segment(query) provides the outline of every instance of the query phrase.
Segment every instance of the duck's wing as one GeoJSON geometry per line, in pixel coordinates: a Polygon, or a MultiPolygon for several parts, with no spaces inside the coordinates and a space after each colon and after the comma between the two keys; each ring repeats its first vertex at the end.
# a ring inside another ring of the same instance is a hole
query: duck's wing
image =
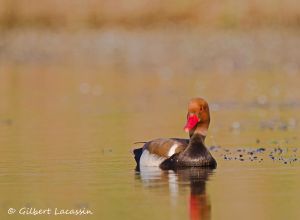
{"type": "Polygon", "coordinates": [[[148,142],[144,145],[143,149],[144,151],[148,151],[151,154],[158,155],[156,156],[168,158],[172,156],[173,154],[182,152],[188,145],[188,143],[185,139],[169,138],[159,138],[161,139],[156,139],[148,142]]]}
{"type": "Polygon", "coordinates": [[[186,139],[168,138],[159,138],[161,139],[156,139],[145,143],[143,147],[142,148],[138,148],[133,151],[137,165],[137,167],[142,166],[158,166],[166,159],[172,156],[173,154],[183,152],[181,151],[185,150],[188,145],[188,141],[186,139]]]}
{"type": "Polygon", "coordinates": [[[186,146],[189,144],[190,140],[189,139],[175,138],[171,138],[171,139],[181,143],[186,146]]]}

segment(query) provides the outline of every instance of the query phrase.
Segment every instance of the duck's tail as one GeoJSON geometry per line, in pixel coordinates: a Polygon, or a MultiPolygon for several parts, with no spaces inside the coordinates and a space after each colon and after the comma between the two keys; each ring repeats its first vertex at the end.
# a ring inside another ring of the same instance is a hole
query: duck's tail
{"type": "Polygon", "coordinates": [[[139,171],[139,162],[143,151],[143,147],[139,148],[137,148],[133,150],[134,158],[136,162],[136,171],[139,171]]]}
{"type": "Polygon", "coordinates": [[[135,142],[132,144],[142,144],[140,143],[144,144],[148,142],[140,141],[142,142],[135,142]]]}
{"type": "Polygon", "coordinates": [[[137,164],[139,164],[139,161],[143,151],[143,150],[142,146],[141,148],[137,148],[133,150],[134,158],[137,164]]]}

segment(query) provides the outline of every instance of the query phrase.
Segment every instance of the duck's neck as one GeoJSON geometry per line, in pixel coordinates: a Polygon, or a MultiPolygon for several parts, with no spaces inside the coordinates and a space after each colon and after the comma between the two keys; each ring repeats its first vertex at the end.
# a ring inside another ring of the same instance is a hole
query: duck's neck
{"type": "Polygon", "coordinates": [[[204,143],[205,137],[205,136],[197,132],[195,132],[190,139],[189,145],[188,146],[183,154],[185,156],[189,155],[188,156],[188,158],[198,158],[200,154],[201,155],[205,155],[205,154],[207,150],[204,143]]]}
{"type": "Polygon", "coordinates": [[[207,134],[209,125],[205,123],[201,123],[203,124],[198,124],[196,128],[191,132],[189,133],[190,137],[191,140],[192,138],[195,134],[196,134],[200,135],[202,137],[203,141],[204,144],[205,136],[206,138],[207,134]]]}
{"type": "Polygon", "coordinates": [[[194,133],[190,139],[190,144],[189,144],[191,148],[192,146],[195,147],[204,146],[205,136],[201,135],[203,134],[198,133],[194,133]]]}

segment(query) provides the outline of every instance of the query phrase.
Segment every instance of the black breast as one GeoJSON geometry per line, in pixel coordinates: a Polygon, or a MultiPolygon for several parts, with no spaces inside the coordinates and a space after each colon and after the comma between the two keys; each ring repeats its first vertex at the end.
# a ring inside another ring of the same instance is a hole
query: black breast
{"type": "Polygon", "coordinates": [[[215,159],[212,156],[203,143],[204,137],[199,134],[194,134],[192,137],[188,146],[184,151],[178,154],[175,154],[171,157],[162,162],[160,166],[161,169],[177,169],[181,167],[203,167],[216,168],[217,164],[215,159]]]}

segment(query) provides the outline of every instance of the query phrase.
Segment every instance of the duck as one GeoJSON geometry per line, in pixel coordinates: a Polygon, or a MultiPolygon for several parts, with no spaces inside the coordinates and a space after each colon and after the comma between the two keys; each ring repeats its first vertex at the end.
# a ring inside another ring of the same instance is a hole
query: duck
{"type": "Polygon", "coordinates": [[[177,170],[181,168],[196,167],[201,167],[213,169],[217,167],[217,163],[205,145],[205,138],[206,138],[210,122],[210,114],[208,102],[204,98],[197,97],[190,100],[188,104],[187,120],[183,130],[189,134],[189,139],[177,138],[158,138],[144,143],[142,147],[134,149],[133,152],[136,163],[136,170],[140,170],[141,167],[158,167],[163,170],[177,170]]]}

